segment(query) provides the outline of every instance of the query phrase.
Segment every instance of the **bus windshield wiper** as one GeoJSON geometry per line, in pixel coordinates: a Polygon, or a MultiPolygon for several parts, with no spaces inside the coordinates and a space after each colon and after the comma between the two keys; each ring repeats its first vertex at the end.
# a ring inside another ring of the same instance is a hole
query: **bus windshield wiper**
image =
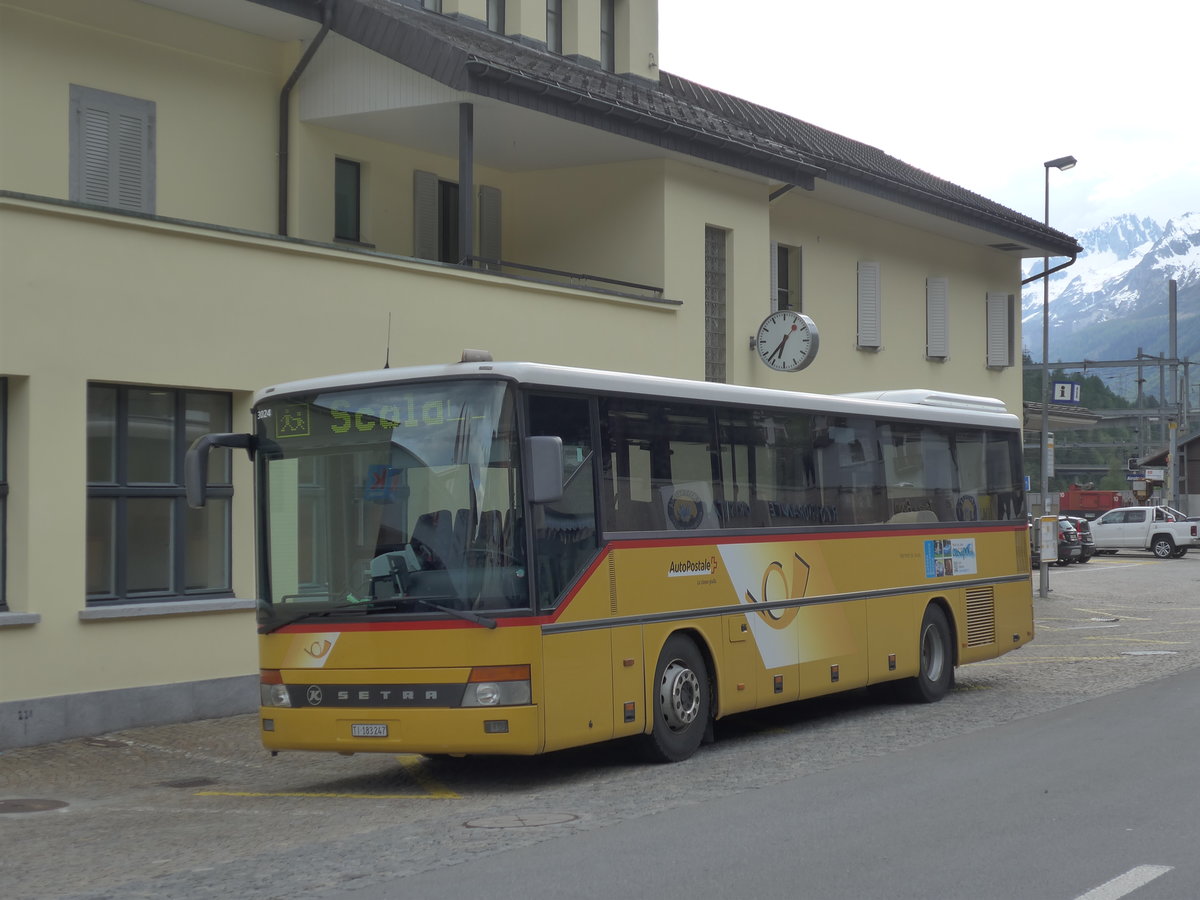
{"type": "Polygon", "coordinates": [[[377,610],[397,609],[410,604],[415,604],[491,629],[497,628],[495,620],[481,616],[472,611],[456,609],[438,604],[424,598],[404,597],[394,597],[343,603],[324,609],[305,612],[270,626],[264,634],[305,619],[344,614],[351,612],[360,612],[365,615],[377,610]]]}
{"type": "Polygon", "coordinates": [[[409,598],[420,605],[469,622],[494,630],[498,626],[495,620],[480,615],[470,610],[461,610],[443,606],[421,598],[409,598]]]}
{"type": "Polygon", "coordinates": [[[361,611],[364,615],[372,610],[398,606],[403,602],[408,602],[403,598],[393,598],[386,600],[358,600],[340,603],[334,606],[322,609],[303,612],[277,623],[272,623],[264,630],[260,629],[260,633],[269,633],[280,629],[288,625],[308,619],[346,613],[352,611],[361,611]]]}

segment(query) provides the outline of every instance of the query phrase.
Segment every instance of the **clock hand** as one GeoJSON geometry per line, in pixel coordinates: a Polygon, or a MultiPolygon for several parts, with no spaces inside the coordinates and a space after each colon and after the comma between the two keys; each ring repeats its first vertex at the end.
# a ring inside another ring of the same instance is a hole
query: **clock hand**
{"type": "Polygon", "coordinates": [[[768,356],[768,360],[774,359],[781,356],[786,342],[793,332],[797,330],[797,326],[793,324],[783,337],[779,344],[772,353],[768,356]]]}

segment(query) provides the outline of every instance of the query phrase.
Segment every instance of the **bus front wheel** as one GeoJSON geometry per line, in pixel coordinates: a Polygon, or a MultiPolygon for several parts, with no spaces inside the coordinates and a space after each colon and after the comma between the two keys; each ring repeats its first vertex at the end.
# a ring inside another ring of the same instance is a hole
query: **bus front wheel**
{"type": "Polygon", "coordinates": [[[647,758],[655,762],[677,762],[688,758],[698,749],[704,737],[711,713],[711,690],[704,658],[692,640],[677,633],[669,638],[661,651],[656,668],[653,702],[653,723],[651,732],[643,736],[643,749],[647,758]]]}
{"type": "Polygon", "coordinates": [[[918,676],[901,683],[901,691],[904,698],[912,702],[929,703],[941,700],[953,685],[953,649],[949,624],[943,609],[932,602],[925,610],[919,635],[918,650],[920,659],[918,676]]]}

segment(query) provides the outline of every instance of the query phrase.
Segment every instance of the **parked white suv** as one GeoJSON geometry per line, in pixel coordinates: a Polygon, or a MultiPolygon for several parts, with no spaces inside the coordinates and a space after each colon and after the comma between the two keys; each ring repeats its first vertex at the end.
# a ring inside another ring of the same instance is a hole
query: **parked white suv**
{"type": "Polygon", "coordinates": [[[1097,552],[1113,553],[1120,549],[1135,550],[1148,550],[1161,559],[1182,557],[1190,548],[1200,548],[1200,522],[1186,521],[1181,513],[1163,506],[1125,507],[1111,510],[1090,523],[1097,552]]]}

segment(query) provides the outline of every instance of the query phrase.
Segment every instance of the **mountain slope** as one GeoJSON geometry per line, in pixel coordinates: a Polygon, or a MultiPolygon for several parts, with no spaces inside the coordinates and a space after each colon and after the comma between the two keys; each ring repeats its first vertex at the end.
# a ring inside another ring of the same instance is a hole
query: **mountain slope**
{"type": "MultiPolygon", "coordinates": [[[[1129,215],[1114,218],[1076,237],[1085,250],[1074,265],[1050,277],[1050,361],[1103,360],[1131,360],[1139,353],[1169,356],[1168,280],[1177,280],[1178,357],[1200,356],[1200,212],[1174,218],[1163,227],[1152,220],[1129,215]]],[[[1040,279],[1027,285],[1022,298],[1024,342],[1035,362],[1041,360],[1042,284],[1040,279]]],[[[1027,267],[1026,277],[1041,270],[1040,260],[1027,267]]]]}

